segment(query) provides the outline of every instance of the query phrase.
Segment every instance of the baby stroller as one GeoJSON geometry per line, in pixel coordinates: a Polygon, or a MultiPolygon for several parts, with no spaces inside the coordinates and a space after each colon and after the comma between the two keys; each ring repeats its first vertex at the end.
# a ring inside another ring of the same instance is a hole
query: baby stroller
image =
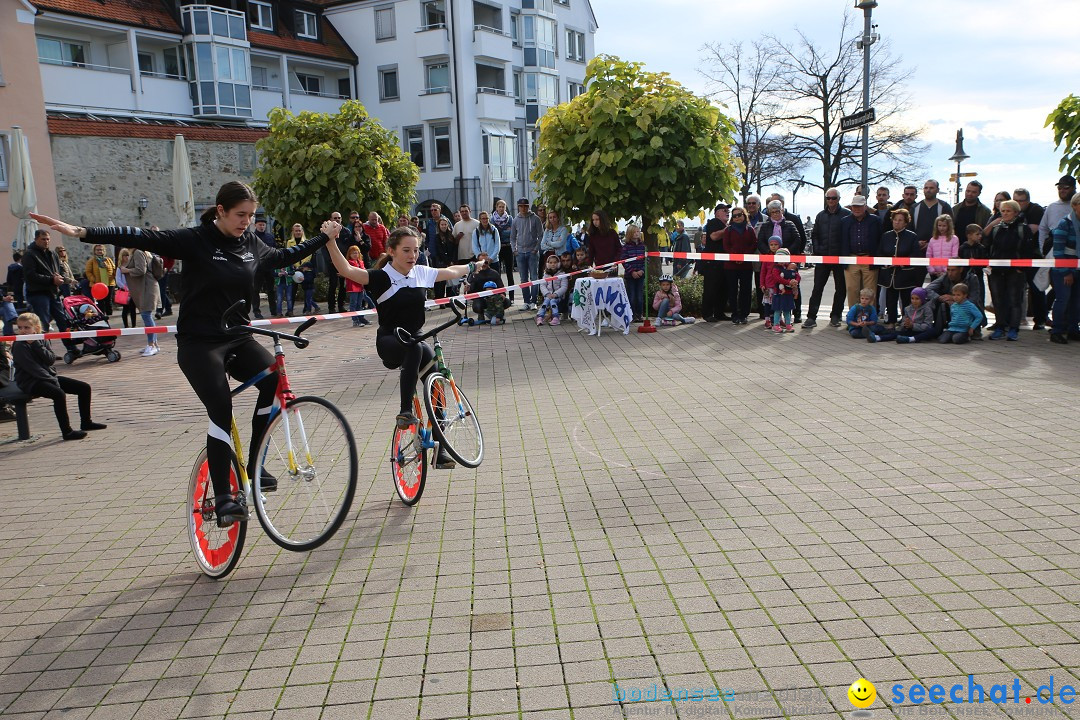
{"type": "MultiPolygon", "coordinates": [[[[62,305],[72,331],[101,330],[110,328],[107,316],[100,309],[91,297],[84,295],[72,295],[62,299],[62,305]]],[[[79,357],[86,355],[105,355],[108,362],[117,362],[121,357],[120,352],[114,349],[115,337],[92,337],[81,339],[81,349],[67,351],[62,358],[66,364],[71,364],[79,357]]]]}

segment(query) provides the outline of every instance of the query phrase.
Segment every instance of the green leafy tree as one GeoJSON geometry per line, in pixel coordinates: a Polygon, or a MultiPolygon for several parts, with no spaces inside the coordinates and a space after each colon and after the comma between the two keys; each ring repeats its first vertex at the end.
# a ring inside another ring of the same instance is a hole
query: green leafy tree
{"type": "Polygon", "coordinates": [[[300,222],[309,233],[316,231],[335,209],[344,215],[356,208],[364,218],[372,210],[380,212],[389,224],[398,212],[409,211],[414,200],[419,171],[403,150],[395,133],[381,126],[358,101],[347,101],[336,115],[304,111],[296,116],[284,108],[276,108],[270,112],[270,134],[256,143],[261,163],[255,173],[254,187],[262,203],[274,217],[286,224],[300,222]]]}
{"type": "Polygon", "coordinates": [[[1075,175],[1080,168],[1080,97],[1069,95],[1050,114],[1047,118],[1045,127],[1053,126],[1055,149],[1063,149],[1063,155],[1059,165],[1059,170],[1075,175]]]}
{"type": "Polygon", "coordinates": [[[613,218],[641,217],[649,249],[656,249],[660,219],[681,212],[696,216],[701,207],[710,207],[720,198],[733,198],[740,181],[733,153],[733,122],[705,99],[694,95],[666,73],[646,72],[641,63],[624,61],[615,56],[599,55],[589,62],[586,75],[587,91],[572,101],[552,108],[541,118],[537,160],[532,176],[546,202],[572,221],[585,221],[595,209],[603,209],[613,218]]]}

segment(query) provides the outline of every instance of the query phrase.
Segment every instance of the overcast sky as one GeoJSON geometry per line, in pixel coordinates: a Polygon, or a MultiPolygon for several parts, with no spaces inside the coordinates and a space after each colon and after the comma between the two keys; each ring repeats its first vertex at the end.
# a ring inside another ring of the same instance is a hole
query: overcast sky
{"type": "MultiPolygon", "coordinates": [[[[930,148],[923,160],[927,176],[913,179],[920,185],[929,176],[942,182],[942,195],[952,203],[953,189],[947,182],[956,165],[947,160],[954,153],[956,129],[964,128],[965,150],[971,158],[963,164],[962,172],[975,171],[985,186],[983,200],[989,205],[995,191],[1029,187],[1034,200],[1043,204],[1057,199],[1054,185],[1061,175],[1050,129],[1043,128],[1046,116],[1069,92],[1080,92],[1076,78],[1080,65],[1080,0],[1029,0],[1019,3],[996,0],[880,0],[872,16],[881,36],[890,38],[893,54],[913,71],[907,88],[913,100],[908,125],[923,128],[930,148]]],[[[855,0],[769,0],[765,3],[736,0],[591,0],[599,25],[595,40],[595,51],[643,62],[650,71],[664,71],[694,91],[704,93],[706,82],[698,70],[704,57],[700,46],[705,42],[749,41],[767,32],[781,38],[795,36],[795,28],[834,47],[846,7],[856,14],[861,33],[863,11],[854,9],[855,0]]],[[[803,190],[796,199],[799,215],[815,214],[821,208],[821,192],[803,190]]],[[[892,188],[892,199],[899,199],[900,187],[892,188]]],[[[854,187],[847,187],[842,197],[848,200],[854,187]]],[[[820,176],[818,167],[807,171],[820,176]]]]}

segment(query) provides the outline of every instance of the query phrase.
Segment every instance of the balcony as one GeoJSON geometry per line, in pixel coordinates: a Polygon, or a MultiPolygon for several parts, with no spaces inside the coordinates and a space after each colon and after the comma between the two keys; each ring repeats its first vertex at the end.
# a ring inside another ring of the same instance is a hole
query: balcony
{"type": "Polygon", "coordinates": [[[189,115],[193,112],[187,80],[180,78],[157,75],[143,74],[140,80],[142,91],[142,95],[140,99],[141,110],[146,112],[179,115],[189,115]]]}
{"type": "Polygon", "coordinates": [[[504,62],[512,61],[514,50],[511,37],[499,29],[476,24],[474,28],[473,50],[476,58],[487,58],[504,62]]]}
{"type": "Polygon", "coordinates": [[[268,113],[274,108],[282,106],[283,99],[282,90],[279,88],[270,88],[254,86],[251,93],[252,107],[252,119],[256,122],[264,123],[268,121],[268,113]]]}
{"type": "Polygon", "coordinates": [[[480,87],[477,91],[477,118],[508,121],[517,116],[518,110],[512,92],[503,89],[480,87]]]}
{"type": "MultiPolygon", "coordinates": [[[[45,103],[50,105],[76,107],[91,109],[110,109],[135,112],[135,96],[132,90],[130,69],[102,66],[88,64],[66,65],[41,62],[39,64],[45,103]]],[[[190,115],[191,107],[189,99],[185,112],[190,115]]]]}
{"type": "Polygon", "coordinates": [[[438,90],[434,90],[421,93],[419,98],[420,118],[423,121],[446,119],[452,117],[452,94],[447,90],[438,90]]]}
{"type": "Polygon", "coordinates": [[[449,36],[445,25],[441,24],[419,27],[415,33],[416,51],[416,56],[420,58],[439,56],[449,56],[451,52],[449,36]]]}
{"type": "Polygon", "coordinates": [[[318,94],[292,90],[290,94],[290,110],[294,113],[309,111],[321,113],[335,114],[339,112],[342,105],[348,98],[342,98],[335,94],[318,94]]]}

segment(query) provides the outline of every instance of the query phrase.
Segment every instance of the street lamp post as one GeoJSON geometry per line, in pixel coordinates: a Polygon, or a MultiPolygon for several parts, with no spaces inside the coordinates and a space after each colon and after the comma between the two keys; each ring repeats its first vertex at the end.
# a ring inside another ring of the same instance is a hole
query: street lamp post
{"type": "Polygon", "coordinates": [[[962,161],[967,159],[971,156],[965,153],[963,146],[963,129],[957,130],[956,147],[954,154],[948,159],[956,164],[956,203],[960,203],[961,193],[961,165],[962,161]]]}
{"type": "MultiPolygon", "coordinates": [[[[872,10],[878,6],[877,0],[856,0],[855,7],[864,11],[864,31],[862,36],[856,43],[857,48],[863,50],[863,111],[868,112],[870,108],[870,48],[879,38],[878,34],[873,32],[872,17],[872,10]]],[[[868,174],[869,152],[869,124],[865,124],[862,130],[862,185],[867,194],[869,189],[868,174]]]]}

